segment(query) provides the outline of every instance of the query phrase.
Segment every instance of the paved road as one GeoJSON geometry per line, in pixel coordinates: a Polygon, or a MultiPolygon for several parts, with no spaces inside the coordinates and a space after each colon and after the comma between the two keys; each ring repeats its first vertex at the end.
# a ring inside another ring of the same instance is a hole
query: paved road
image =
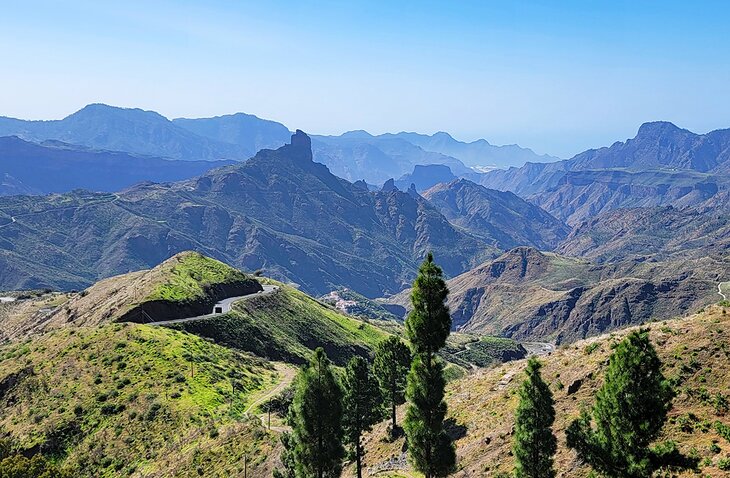
{"type": "Polygon", "coordinates": [[[278,291],[279,287],[271,285],[264,285],[262,291],[241,296],[237,296],[228,298],[216,303],[213,309],[215,311],[219,309],[222,311],[203,315],[185,318],[162,321],[149,322],[147,325],[161,325],[186,322],[210,318],[225,314],[231,311],[233,303],[242,300],[246,300],[255,297],[259,297],[272,294],[278,291]]]}

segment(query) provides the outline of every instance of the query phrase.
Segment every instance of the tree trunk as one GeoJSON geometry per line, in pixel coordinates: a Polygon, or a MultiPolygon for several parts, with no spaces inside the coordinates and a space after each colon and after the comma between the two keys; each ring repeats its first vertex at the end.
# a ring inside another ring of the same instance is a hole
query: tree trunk
{"type": "Polygon", "coordinates": [[[358,439],[356,447],[356,458],[357,474],[357,478],[362,478],[362,461],[361,463],[362,452],[360,443],[360,439],[358,436],[358,439]]]}
{"type": "Polygon", "coordinates": [[[394,395],[392,402],[392,431],[395,437],[396,425],[396,400],[394,395]]]}

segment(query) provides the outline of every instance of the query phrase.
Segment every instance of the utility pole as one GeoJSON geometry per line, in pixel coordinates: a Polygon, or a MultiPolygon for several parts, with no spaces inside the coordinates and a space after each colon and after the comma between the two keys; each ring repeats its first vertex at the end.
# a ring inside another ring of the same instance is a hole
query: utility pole
{"type": "Polygon", "coordinates": [[[244,478],[247,478],[247,454],[244,454],[244,478]]]}

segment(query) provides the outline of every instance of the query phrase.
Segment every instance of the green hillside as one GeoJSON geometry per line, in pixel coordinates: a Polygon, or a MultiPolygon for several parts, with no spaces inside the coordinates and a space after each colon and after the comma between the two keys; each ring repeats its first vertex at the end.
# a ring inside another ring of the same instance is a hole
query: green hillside
{"type": "Polygon", "coordinates": [[[173,266],[162,282],[158,284],[149,296],[145,298],[146,301],[163,300],[173,302],[184,302],[204,298],[207,292],[206,288],[217,285],[233,284],[239,282],[250,282],[254,280],[242,272],[228,265],[216,260],[194,252],[185,252],[177,255],[178,260],[173,266]]]}
{"type": "Polygon", "coordinates": [[[250,469],[266,474],[271,464],[265,459],[278,444],[275,436],[267,434],[255,417],[247,417],[246,410],[280,381],[280,373],[269,362],[214,344],[195,336],[170,329],[131,324],[112,324],[94,328],[68,328],[22,343],[17,343],[0,348],[0,428],[15,442],[18,449],[31,453],[39,452],[71,470],[74,476],[189,476],[193,470],[205,476],[229,476],[242,467],[242,455],[247,452],[251,458],[250,469]]]}
{"type": "Polygon", "coordinates": [[[262,289],[258,281],[252,276],[219,261],[192,251],[185,251],[173,256],[151,269],[127,273],[99,281],[82,292],[69,294],[67,302],[50,316],[42,329],[49,330],[64,326],[71,322],[76,325],[99,325],[117,321],[145,323],[152,321],[176,319],[209,313],[215,303],[224,298],[249,294],[262,289]]]}
{"type": "Polygon", "coordinates": [[[189,322],[171,324],[170,327],[213,339],[215,342],[276,360],[281,360],[293,363],[303,363],[314,348],[322,346],[335,364],[342,365],[353,355],[368,356],[377,343],[389,334],[369,323],[347,316],[291,287],[276,283],[280,287],[276,293],[235,303],[231,313],[219,317],[189,322]]]}

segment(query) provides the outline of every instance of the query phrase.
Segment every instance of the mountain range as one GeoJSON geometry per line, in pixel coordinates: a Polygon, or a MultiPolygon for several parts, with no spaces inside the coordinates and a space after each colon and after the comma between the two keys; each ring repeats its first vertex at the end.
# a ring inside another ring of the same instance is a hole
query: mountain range
{"type": "Polygon", "coordinates": [[[189,161],[171,160],[123,152],[96,150],[52,140],[47,140],[39,144],[25,141],[15,136],[0,137],[0,163],[5,178],[0,184],[0,195],[61,193],[78,189],[84,189],[93,191],[114,192],[144,181],[167,182],[180,180],[199,175],[211,169],[234,163],[230,161],[189,161]]]}
{"type": "Polygon", "coordinates": [[[479,237],[452,225],[438,210],[414,191],[370,191],[364,182],[351,183],[330,173],[326,167],[313,161],[309,136],[297,131],[290,144],[275,150],[263,150],[246,162],[213,170],[193,179],[169,184],[145,183],[112,195],[78,192],[37,198],[13,196],[0,199],[0,242],[0,288],[15,288],[48,286],[66,288],[81,287],[103,277],[151,266],[182,250],[195,249],[247,270],[265,269],[268,274],[300,284],[305,290],[321,294],[343,285],[372,297],[401,290],[414,276],[418,262],[429,249],[436,252],[448,274],[457,275],[500,251],[479,237]]]}
{"type": "Polygon", "coordinates": [[[91,104],[61,120],[39,121],[29,121],[0,117],[0,136],[17,136],[23,139],[36,142],[52,140],[104,150],[118,151],[181,160],[217,160],[221,159],[244,160],[255,154],[261,146],[278,146],[284,143],[290,134],[283,125],[247,115],[234,115],[202,120],[181,120],[171,121],[158,113],[139,109],[121,108],[100,104],[91,104]],[[224,141],[231,138],[235,139],[236,143],[224,141]],[[198,134],[195,130],[212,135],[198,134]],[[210,122],[218,123],[212,128],[210,122]]]}
{"type": "Polygon", "coordinates": [[[395,134],[385,134],[380,137],[398,137],[418,146],[427,151],[431,151],[457,158],[465,164],[479,171],[486,171],[491,169],[504,168],[531,162],[550,162],[559,161],[558,157],[547,155],[539,155],[530,149],[521,147],[515,144],[499,146],[493,145],[483,138],[469,143],[456,140],[446,132],[438,132],[432,135],[427,135],[409,132],[402,132],[395,134]]]}
{"type": "MultiPolygon", "coordinates": [[[[101,104],[91,104],[61,120],[31,121],[0,117],[0,136],[16,136],[26,141],[39,142],[52,140],[99,150],[116,151],[170,159],[189,160],[246,160],[262,149],[276,148],[286,143],[291,133],[283,124],[242,113],[197,119],[179,118],[170,120],[156,112],[133,108],[122,108],[101,104]]],[[[483,140],[467,143],[456,141],[444,132],[431,136],[403,133],[374,136],[364,131],[353,131],[337,136],[313,136],[314,160],[328,166],[333,173],[351,181],[362,179],[372,184],[381,184],[390,177],[397,178],[412,171],[415,165],[430,164],[448,164],[455,173],[475,178],[473,166],[486,167],[520,165],[527,161],[541,161],[557,159],[534,154],[531,150],[515,146],[494,146],[483,140]]]]}
{"type": "MultiPolygon", "coordinates": [[[[458,324],[466,330],[524,337],[532,335],[570,340],[620,324],[641,322],[662,311],[683,310],[709,298],[728,272],[728,163],[729,129],[698,135],[664,122],[642,124],[635,138],[571,158],[482,173],[472,169],[482,151],[494,150],[486,141],[462,144],[443,132],[432,136],[403,133],[374,136],[358,130],[339,136],[308,136],[298,130],[283,147],[289,132],[283,125],[242,114],[210,118],[169,120],[154,112],[91,105],[60,121],[0,120],[0,133],[23,136],[0,138],[0,164],[5,166],[0,179],[0,207],[0,289],[84,287],[104,277],[152,267],[182,250],[196,250],[248,271],[260,270],[318,296],[344,287],[371,298],[395,295],[408,287],[424,254],[431,249],[459,292],[452,297],[458,324]],[[508,263],[517,255],[525,270],[549,271],[508,287],[496,287],[507,279],[482,273],[496,270],[493,261],[508,263]],[[591,311],[607,314],[601,325],[573,322],[591,311]],[[500,306],[516,297],[526,298],[511,313],[500,306]],[[617,313],[618,303],[636,304],[630,317],[617,313]],[[553,277],[566,275],[573,280],[552,284],[553,277]],[[482,304],[476,297],[489,297],[493,304],[482,304]],[[209,160],[228,156],[227,163],[209,160]],[[51,194],[37,198],[19,194],[51,194]]],[[[523,157],[534,153],[518,148],[523,157]]]]}
{"type": "MultiPolygon", "coordinates": [[[[542,252],[530,247],[519,247],[447,281],[450,292],[448,302],[455,328],[465,332],[505,336],[520,340],[535,340],[550,341],[558,344],[571,342],[626,326],[642,324],[651,320],[663,320],[696,310],[717,299],[717,283],[730,275],[730,261],[705,257],[690,260],[627,262],[599,264],[583,259],[542,252]]],[[[387,299],[387,303],[401,306],[403,311],[410,308],[409,289],[387,299]]]]}
{"type": "Polygon", "coordinates": [[[536,204],[571,225],[577,225],[601,212],[622,208],[672,205],[678,207],[697,205],[722,191],[726,191],[730,182],[730,129],[718,130],[702,135],[693,133],[666,122],[643,123],[635,137],[624,142],[616,142],[612,146],[585,151],[568,160],[549,163],[528,163],[521,167],[488,172],[480,177],[480,183],[490,188],[514,192],[536,204]]]}

